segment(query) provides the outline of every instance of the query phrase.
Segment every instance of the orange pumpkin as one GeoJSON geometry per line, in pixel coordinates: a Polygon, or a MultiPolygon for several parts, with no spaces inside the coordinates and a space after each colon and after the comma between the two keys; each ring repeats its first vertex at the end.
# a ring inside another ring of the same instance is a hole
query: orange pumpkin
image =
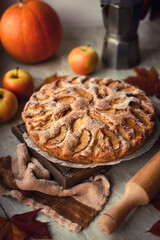
{"type": "Polygon", "coordinates": [[[19,0],[19,2],[12,5],[3,13],[1,20],[0,27],[0,31],[1,41],[4,48],[12,57],[19,61],[27,63],[34,63],[43,61],[47,59],[53,55],[58,49],[60,45],[62,37],[62,28],[60,20],[55,10],[46,3],[39,0],[19,0]]]}

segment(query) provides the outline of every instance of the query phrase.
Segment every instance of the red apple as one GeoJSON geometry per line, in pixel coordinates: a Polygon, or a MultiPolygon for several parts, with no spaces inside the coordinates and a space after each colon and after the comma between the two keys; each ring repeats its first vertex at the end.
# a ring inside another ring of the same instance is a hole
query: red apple
{"type": "Polygon", "coordinates": [[[69,64],[73,70],[77,73],[81,75],[85,75],[90,73],[94,71],[96,68],[98,64],[98,60],[99,61],[97,52],[91,47],[89,46],[80,46],[71,50],[70,54],[69,52],[68,60],[69,64]]]}
{"type": "Polygon", "coordinates": [[[2,80],[2,84],[3,88],[5,88],[13,92],[18,98],[19,99],[25,99],[29,97],[32,93],[34,88],[34,82],[32,77],[29,73],[22,69],[17,69],[19,68],[8,71],[6,74],[5,74],[2,80]]]}
{"type": "Polygon", "coordinates": [[[3,123],[8,121],[16,114],[18,107],[18,103],[17,98],[12,92],[7,90],[8,89],[0,88],[0,123],[3,123]]]}

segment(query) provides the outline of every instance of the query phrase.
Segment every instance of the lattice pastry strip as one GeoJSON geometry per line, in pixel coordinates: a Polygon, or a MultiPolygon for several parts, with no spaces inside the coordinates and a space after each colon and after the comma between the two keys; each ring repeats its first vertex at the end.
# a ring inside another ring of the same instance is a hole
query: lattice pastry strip
{"type": "Polygon", "coordinates": [[[83,76],[79,77],[67,77],[63,79],[58,79],[52,83],[44,85],[38,92],[34,93],[26,104],[22,113],[22,117],[26,125],[28,133],[33,140],[42,149],[62,159],[75,162],[87,163],[96,162],[106,162],[115,160],[133,152],[135,150],[140,147],[153,130],[155,113],[151,100],[147,97],[143,91],[138,89],[133,86],[126,83],[105,78],[93,78],[83,76]]]}

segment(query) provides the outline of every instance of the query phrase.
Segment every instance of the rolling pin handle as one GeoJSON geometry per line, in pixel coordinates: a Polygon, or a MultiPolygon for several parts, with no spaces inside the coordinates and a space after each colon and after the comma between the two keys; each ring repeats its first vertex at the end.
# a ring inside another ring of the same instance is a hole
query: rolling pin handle
{"type": "Polygon", "coordinates": [[[119,203],[118,203],[101,216],[98,223],[98,227],[105,233],[109,234],[113,232],[117,229],[124,219],[130,212],[134,207],[142,205],[142,206],[146,205],[153,199],[156,194],[160,192],[160,158],[160,152],[159,150],[152,158],[126,185],[126,188],[124,196],[120,201],[119,203]]]}
{"type": "Polygon", "coordinates": [[[131,211],[136,205],[136,202],[129,198],[131,197],[126,193],[122,199],[114,206],[102,215],[100,219],[99,218],[98,226],[101,231],[107,234],[110,234],[116,230],[125,218],[131,211]]]}

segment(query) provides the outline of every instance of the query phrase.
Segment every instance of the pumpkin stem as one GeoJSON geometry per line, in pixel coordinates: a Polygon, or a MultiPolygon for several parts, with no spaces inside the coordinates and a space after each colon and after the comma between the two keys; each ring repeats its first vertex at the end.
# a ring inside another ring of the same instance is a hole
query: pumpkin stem
{"type": "Polygon", "coordinates": [[[21,7],[25,4],[24,0],[18,0],[19,4],[19,7],[21,7]]]}

